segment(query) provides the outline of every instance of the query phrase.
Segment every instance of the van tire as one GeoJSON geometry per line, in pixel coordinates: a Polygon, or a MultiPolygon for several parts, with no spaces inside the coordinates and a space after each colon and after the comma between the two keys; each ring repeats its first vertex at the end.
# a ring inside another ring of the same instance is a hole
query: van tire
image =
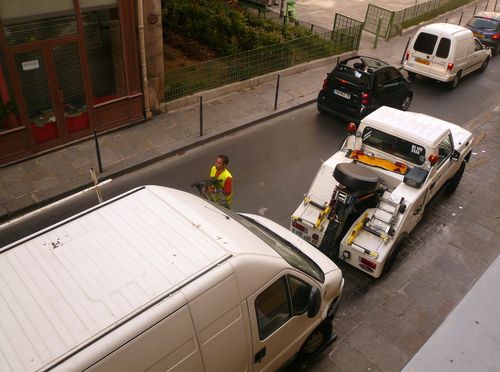
{"type": "Polygon", "coordinates": [[[318,325],[318,326],[308,337],[302,346],[298,354],[298,361],[300,362],[306,360],[314,354],[325,343],[329,340],[332,334],[332,325],[331,321],[327,319],[318,325]]]}
{"type": "Polygon", "coordinates": [[[483,73],[486,69],[488,65],[490,58],[491,57],[487,57],[483,62],[483,65],[482,63],[480,70],[479,68],[479,73],[483,73]]]}
{"type": "Polygon", "coordinates": [[[464,161],[463,161],[456,173],[447,181],[444,188],[444,192],[448,195],[452,195],[454,193],[458,186],[460,182],[464,172],[466,166],[466,162],[464,161]]]}
{"type": "Polygon", "coordinates": [[[448,84],[448,88],[451,90],[455,89],[459,84],[461,76],[461,71],[458,71],[454,79],[450,82],[448,84]]]}
{"type": "Polygon", "coordinates": [[[414,72],[408,71],[407,72],[409,80],[414,81],[416,78],[416,74],[414,72]]]}
{"type": "Polygon", "coordinates": [[[407,93],[402,100],[402,102],[400,108],[403,111],[407,111],[409,108],[411,104],[413,96],[411,93],[407,93]]]}

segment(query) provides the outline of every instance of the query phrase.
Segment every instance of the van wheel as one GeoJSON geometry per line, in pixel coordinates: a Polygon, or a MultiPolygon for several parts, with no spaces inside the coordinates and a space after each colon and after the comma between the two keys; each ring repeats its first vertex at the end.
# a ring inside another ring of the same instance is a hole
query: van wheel
{"type": "Polygon", "coordinates": [[[416,74],[413,72],[407,71],[408,76],[409,80],[414,81],[416,78],[416,74]]]}
{"type": "Polygon", "coordinates": [[[325,320],[311,333],[302,346],[299,352],[298,357],[299,361],[305,360],[315,353],[323,344],[329,340],[332,334],[332,326],[331,321],[325,320]]]}
{"type": "Polygon", "coordinates": [[[461,77],[461,71],[457,73],[455,77],[452,81],[448,83],[448,88],[451,90],[455,89],[458,85],[461,77]]]}
{"type": "Polygon", "coordinates": [[[488,56],[484,61],[480,69],[479,70],[480,73],[483,73],[486,69],[488,65],[490,59],[488,56]]]}
{"type": "Polygon", "coordinates": [[[447,195],[451,195],[454,193],[458,186],[460,182],[464,172],[466,165],[465,161],[463,161],[458,170],[447,182],[445,186],[444,191],[447,195]]]}
{"type": "Polygon", "coordinates": [[[401,105],[401,110],[403,111],[407,111],[410,106],[410,105],[412,101],[412,94],[408,93],[403,99],[401,105]]]}

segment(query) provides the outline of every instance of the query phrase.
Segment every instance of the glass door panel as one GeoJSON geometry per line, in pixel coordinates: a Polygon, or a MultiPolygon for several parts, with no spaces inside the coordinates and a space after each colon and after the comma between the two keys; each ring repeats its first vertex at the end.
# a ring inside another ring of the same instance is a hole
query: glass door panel
{"type": "Polygon", "coordinates": [[[42,50],[35,50],[15,54],[15,60],[16,68],[19,76],[21,88],[24,96],[29,122],[31,126],[36,144],[40,144],[60,138],[57,126],[55,113],[44,62],[42,50]]]}
{"type": "Polygon", "coordinates": [[[67,130],[70,135],[90,128],[90,124],[87,103],[85,97],[85,93],[77,44],[76,42],[57,46],[52,49],[58,87],[59,102],[62,106],[67,130]]]}

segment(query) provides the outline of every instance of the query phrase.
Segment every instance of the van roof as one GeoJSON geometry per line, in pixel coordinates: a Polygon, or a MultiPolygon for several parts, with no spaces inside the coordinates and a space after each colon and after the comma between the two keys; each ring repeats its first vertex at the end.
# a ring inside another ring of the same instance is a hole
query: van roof
{"type": "Polygon", "coordinates": [[[0,322],[0,349],[3,356],[0,360],[0,370],[30,371],[46,368],[57,360],[84,347],[106,332],[128,321],[149,307],[163,300],[170,294],[232,256],[244,253],[280,257],[247,229],[212,205],[193,195],[181,191],[154,186],[146,186],[131,191],[1,249],[0,258],[1,311],[0,322]],[[234,237],[238,237],[245,244],[237,244],[234,237]]]}
{"type": "Polygon", "coordinates": [[[434,23],[422,27],[419,31],[422,31],[443,34],[448,35],[452,35],[461,32],[465,32],[470,33],[472,32],[468,29],[461,26],[456,25],[448,23],[434,23]]]}
{"type": "Polygon", "coordinates": [[[411,141],[434,149],[446,133],[450,132],[451,128],[454,124],[424,114],[399,110],[385,106],[383,106],[367,116],[361,121],[366,126],[370,126],[411,141]]]}

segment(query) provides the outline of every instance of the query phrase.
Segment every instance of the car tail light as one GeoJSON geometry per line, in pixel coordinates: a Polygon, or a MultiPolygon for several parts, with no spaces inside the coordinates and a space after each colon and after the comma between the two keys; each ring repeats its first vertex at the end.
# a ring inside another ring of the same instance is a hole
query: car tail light
{"type": "Polygon", "coordinates": [[[447,72],[449,72],[453,69],[454,65],[453,63],[448,63],[447,66],[447,72]]]}
{"type": "Polygon", "coordinates": [[[296,221],[293,221],[292,224],[292,226],[298,230],[303,232],[306,233],[307,233],[307,228],[296,221]]]}
{"type": "Polygon", "coordinates": [[[360,261],[360,266],[365,269],[371,272],[375,271],[377,266],[377,264],[376,263],[365,258],[361,258],[360,261]]]}
{"type": "Polygon", "coordinates": [[[405,59],[408,60],[409,60],[410,52],[411,51],[407,50],[405,55],[405,59]]]}
{"type": "Polygon", "coordinates": [[[500,40],[500,33],[495,34],[491,35],[491,39],[496,40],[500,40]]]}
{"type": "Polygon", "coordinates": [[[322,89],[326,89],[328,84],[328,80],[326,79],[325,79],[322,86],[322,89]]]}
{"type": "Polygon", "coordinates": [[[361,96],[361,104],[366,105],[368,105],[370,102],[370,94],[366,92],[363,92],[361,96]]]}

